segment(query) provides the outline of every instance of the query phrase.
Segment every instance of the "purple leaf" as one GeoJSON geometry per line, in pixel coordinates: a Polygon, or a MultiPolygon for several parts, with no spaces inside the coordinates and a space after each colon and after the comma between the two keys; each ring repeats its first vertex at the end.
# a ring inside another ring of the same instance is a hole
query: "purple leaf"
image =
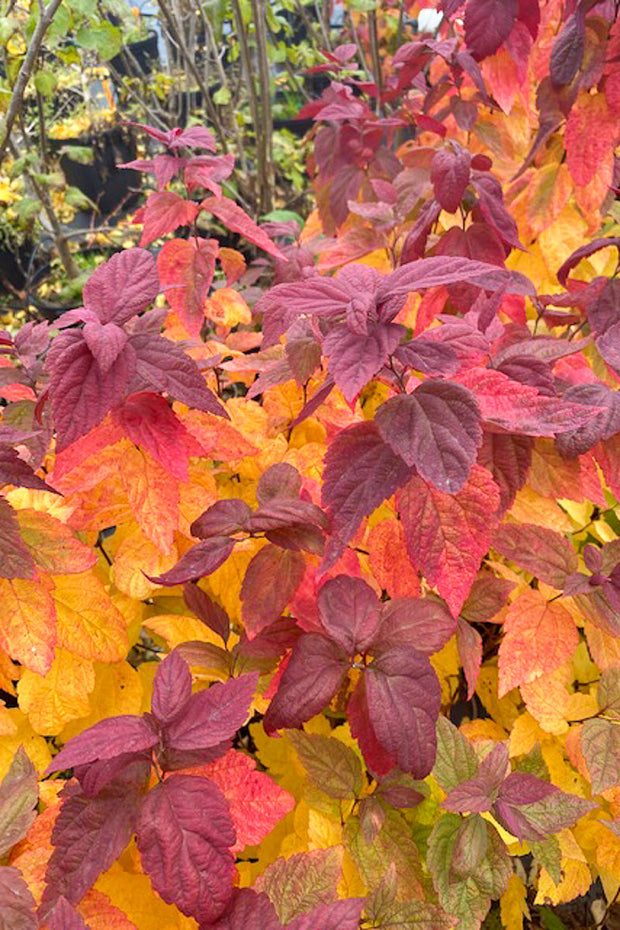
{"type": "Polygon", "coordinates": [[[0,866],[0,926],[5,930],[37,930],[39,923],[35,911],[35,901],[19,870],[8,866],[0,866]]]}
{"type": "Polygon", "coordinates": [[[412,471],[381,437],[374,422],[363,422],[352,426],[339,433],[331,444],[326,455],[322,491],[322,503],[328,510],[332,523],[333,538],[330,542],[322,567],[326,570],[334,565],[345,546],[356,533],[364,517],[369,516],[379,505],[407,482],[412,471]]]}
{"type": "Polygon", "coordinates": [[[224,915],[213,924],[209,924],[209,930],[262,930],[282,930],[282,926],[279,921],[273,906],[265,893],[258,894],[250,888],[233,889],[232,898],[224,915]]]}
{"type": "Polygon", "coordinates": [[[293,648],[290,659],[280,682],[278,690],[266,712],[263,723],[267,734],[284,727],[298,727],[326,707],[337,692],[345,678],[349,665],[347,656],[338,645],[320,634],[310,633],[302,635],[293,648]]]}
{"type": "Polygon", "coordinates": [[[33,578],[35,571],[35,564],[29,551],[21,537],[15,512],[6,499],[0,497],[0,578],[33,578]]]}
{"type": "Polygon", "coordinates": [[[305,561],[300,552],[268,544],[255,554],[248,565],[241,588],[242,615],[248,636],[252,637],[278,618],[294,596],[303,579],[305,571],[305,561]]]}
{"type": "Polygon", "coordinates": [[[101,873],[107,870],[121,853],[135,829],[144,794],[121,777],[115,782],[111,783],[95,798],[88,798],[76,783],[70,781],[61,791],[62,805],[53,828],[51,839],[54,850],[48,864],[45,878],[47,883],[41,907],[46,916],[62,894],[72,904],[77,904],[93,885],[101,873]]]}
{"type": "Polygon", "coordinates": [[[184,707],[183,713],[165,726],[165,744],[174,750],[197,750],[209,748],[233,737],[241,726],[246,722],[258,679],[258,673],[250,673],[230,680],[225,683],[216,683],[207,689],[192,695],[184,707]]]}
{"type": "Polygon", "coordinates": [[[444,210],[453,213],[458,209],[469,182],[471,156],[467,150],[455,146],[453,149],[447,148],[438,150],[434,155],[431,167],[431,179],[436,199],[444,210]]]}
{"type": "Polygon", "coordinates": [[[210,574],[226,561],[234,547],[234,540],[228,537],[214,536],[200,542],[187,551],[173,568],[159,576],[149,577],[152,581],[158,584],[172,586],[190,581],[210,574]]]}
{"type": "Polygon", "coordinates": [[[0,786],[0,856],[4,856],[19,841],[24,837],[37,815],[35,808],[38,801],[38,780],[36,770],[26,754],[24,747],[20,745],[0,786]]]}
{"type": "Polygon", "coordinates": [[[63,895],[58,900],[51,913],[48,920],[49,930],[88,930],[88,926],[80,915],[71,905],[63,895]]]}
{"type": "Polygon", "coordinates": [[[495,802],[501,785],[504,781],[509,770],[509,760],[507,746],[503,743],[498,743],[480,764],[477,774],[471,778],[461,782],[450,790],[442,804],[444,809],[454,812],[462,812],[481,813],[490,810],[495,802]]]}
{"type": "Polygon", "coordinates": [[[478,407],[471,392],[457,384],[436,380],[424,382],[412,394],[395,396],[380,406],[376,413],[375,420],[381,436],[408,465],[416,468],[419,473],[443,492],[456,494],[465,485],[482,439],[478,407]]]}
{"type": "Polygon", "coordinates": [[[203,539],[216,536],[226,536],[247,528],[246,524],[252,512],[249,506],[242,500],[234,498],[217,501],[212,505],[199,517],[191,524],[190,530],[193,536],[203,539]]]}
{"type": "Polygon", "coordinates": [[[102,324],[113,322],[120,325],[146,308],[154,299],[159,291],[159,285],[154,257],[147,250],[139,248],[132,248],[121,251],[96,269],[85,284],[83,294],[85,306],[96,313],[102,324]]]}
{"type": "Polygon", "coordinates": [[[571,826],[580,818],[597,807],[595,803],[574,795],[565,793],[556,787],[529,774],[511,773],[500,787],[495,808],[495,815],[505,827],[522,841],[540,841],[564,828],[571,826]]]}
{"type": "Polygon", "coordinates": [[[417,371],[421,371],[429,375],[441,375],[448,376],[455,373],[458,367],[456,351],[448,344],[444,344],[434,339],[429,339],[423,336],[418,336],[412,340],[400,345],[396,350],[394,354],[404,365],[417,371]]]}
{"type": "Polygon", "coordinates": [[[225,610],[213,601],[198,585],[188,581],[184,586],[183,595],[185,604],[197,617],[226,642],[230,632],[230,620],[225,610]]]}
{"type": "Polygon", "coordinates": [[[365,672],[366,684],[366,697],[370,720],[378,741],[402,771],[409,772],[416,778],[424,778],[431,770],[435,761],[436,739],[436,724],[441,702],[441,691],[437,677],[427,657],[410,648],[394,647],[379,654],[365,672]]]}
{"type": "Polygon", "coordinates": [[[148,717],[133,715],[121,715],[104,719],[73,737],[55,757],[46,770],[48,774],[99,760],[111,759],[125,753],[138,753],[156,746],[159,740],[159,734],[148,717]]]}
{"type": "Polygon", "coordinates": [[[166,392],[181,402],[198,409],[224,417],[228,419],[228,415],[207,386],[194,360],[187,355],[178,345],[161,336],[140,333],[131,336],[129,345],[133,348],[136,354],[136,374],[146,385],[154,387],[157,391],[166,392]]]}
{"type": "Polygon", "coordinates": [[[136,369],[136,355],[131,343],[126,344],[105,373],[104,373],[87,345],[82,331],[72,330],[57,334],[47,358],[47,365],[51,375],[49,389],[55,426],[57,431],[57,451],[61,451],[101,422],[109,411],[121,402],[136,369]]]}
{"type": "Polygon", "coordinates": [[[117,359],[127,343],[128,337],[125,331],[115,323],[111,322],[103,324],[97,320],[87,321],[82,331],[85,342],[100,368],[102,374],[106,374],[117,359]]]}
{"type": "Polygon", "coordinates": [[[514,582],[497,577],[489,572],[482,572],[474,581],[467,599],[461,610],[462,616],[471,623],[483,623],[495,617],[506,603],[508,596],[515,586],[514,582]]]}
{"type": "Polygon", "coordinates": [[[557,272],[557,277],[560,284],[565,288],[570,271],[579,264],[582,259],[586,258],[600,250],[607,247],[615,247],[620,255],[620,237],[598,237],[591,240],[573,252],[565,261],[557,272]]]}
{"type": "Polygon", "coordinates": [[[344,651],[350,655],[366,652],[373,642],[379,628],[380,613],[379,615],[380,602],[374,590],[363,580],[345,575],[339,575],[324,584],[319,593],[317,601],[321,622],[328,636],[341,646],[344,651]]]}
{"type": "MultiPolygon", "coordinates": [[[[518,232],[516,223],[505,207],[501,184],[496,178],[487,173],[475,173],[472,178],[472,185],[478,195],[480,209],[485,220],[495,231],[503,242],[508,246],[517,249],[523,249],[518,237],[518,232]]],[[[505,0],[499,0],[503,5],[505,0]]],[[[489,0],[489,2],[496,2],[496,0],[489,0]]],[[[495,291],[499,288],[491,288],[495,291]]]]}
{"type": "Polygon", "coordinates": [[[501,555],[557,589],[562,591],[569,575],[577,570],[578,564],[577,555],[566,537],[548,528],[532,524],[505,524],[498,528],[491,542],[491,546],[501,555]]]}
{"type": "Polygon", "coordinates": [[[281,497],[294,500],[298,498],[302,487],[302,478],[295,467],[287,463],[278,463],[271,466],[261,475],[256,491],[257,504],[261,507],[274,499],[281,497]]]}
{"type": "Polygon", "coordinates": [[[364,904],[364,899],[349,898],[331,903],[320,905],[311,911],[298,916],[286,924],[286,930],[331,930],[357,930],[364,904]]]}
{"type": "Polygon", "coordinates": [[[562,433],[556,440],[556,444],[561,454],[570,457],[575,457],[589,451],[599,441],[608,439],[620,431],[620,396],[617,391],[612,391],[602,383],[577,384],[569,387],[563,395],[564,401],[597,408],[601,411],[585,424],[573,430],[562,433]]]}
{"type": "Polygon", "coordinates": [[[74,773],[80,784],[84,794],[90,798],[96,797],[111,782],[120,777],[127,778],[134,776],[134,783],[138,783],[142,777],[147,778],[151,768],[151,761],[152,753],[149,748],[140,752],[126,752],[110,758],[75,766],[74,773]]]}
{"type": "Polygon", "coordinates": [[[513,503],[517,492],[525,485],[532,458],[533,439],[528,436],[523,436],[488,432],[484,431],[483,440],[479,453],[478,462],[490,472],[500,491],[500,512],[505,512],[513,503]]]}
{"type": "Polygon", "coordinates": [[[295,321],[288,330],[285,349],[288,364],[298,384],[304,384],[319,366],[321,358],[321,347],[318,341],[310,320],[302,318],[295,321]]]}
{"type": "Polygon", "coordinates": [[[154,679],[151,706],[151,710],[158,723],[162,725],[168,724],[182,713],[191,697],[192,691],[192,677],[187,664],[178,653],[172,652],[159,665],[154,679]]]}
{"type": "Polygon", "coordinates": [[[381,605],[381,625],[373,643],[383,649],[401,646],[409,646],[422,653],[430,655],[440,650],[456,631],[456,621],[444,603],[431,597],[421,598],[409,598],[405,597],[392,600],[381,605]]]}
{"type": "MultiPolygon", "coordinates": [[[[424,289],[434,286],[468,282],[489,291],[494,292],[505,285],[507,293],[534,294],[533,284],[523,275],[508,271],[486,262],[481,262],[458,256],[436,256],[409,263],[401,267],[384,278],[380,285],[378,295],[381,300],[400,296],[405,297],[412,290],[424,289]]],[[[401,307],[395,304],[394,316],[401,307]]]]}
{"type": "Polygon", "coordinates": [[[35,475],[32,467],[18,455],[16,450],[7,446],[0,445],[0,487],[10,484],[17,486],[50,491],[54,490],[42,479],[35,475]]]}
{"type": "Polygon", "coordinates": [[[585,22],[582,10],[578,10],[568,18],[564,27],[553,43],[550,61],[550,74],[553,85],[560,87],[570,84],[581,66],[585,49],[585,22]]]}
{"type": "Polygon", "coordinates": [[[494,54],[506,40],[510,34],[518,13],[518,0],[468,0],[464,16],[465,38],[468,49],[478,61],[494,54]]]}
{"type": "Polygon", "coordinates": [[[154,888],[166,903],[175,905],[184,914],[204,923],[214,921],[222,914],[232,895],[234,871],[234,858],[230,850],[236,839],[227,801],[214,783],[208,779],[189,775],[172,775],[149,792],[143,806],[137,829],[137,843],[144,870],[149,875],[154,888]]]}
{"type": "Polygon", "coordinates": [[[362,389],[380,370],[397,347],[405,329],[398,324],[389,323],[373,325],[366,334],[353,332],[346,323],[332,328],[323,341],[323,350],[328,359],[329,372],[340,389],[348,403],[352,404],[362,389]]]}
{"type": "Polygon", "coordinates": [[[325,513],[318,507],[309,501],[280,496],[266,501],[252,516],[248,522],[248,529],[253,532],[267,532],[283,528],[299,525],[316,525],[326,529],[328,522],[325,513]]]}

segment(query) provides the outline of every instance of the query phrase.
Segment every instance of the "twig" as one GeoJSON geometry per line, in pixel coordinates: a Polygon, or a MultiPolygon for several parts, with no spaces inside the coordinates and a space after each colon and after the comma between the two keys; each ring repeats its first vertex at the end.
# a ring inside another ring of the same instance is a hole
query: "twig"
{"type": "Polygon", "coordinates": [[[272,144],[273,126],[271,106],[271,95],[267,41],[265,0],[252,0],[252,6],[254,14],[258,61],[262,118],[260,139],[261,143],[259,154],[259,168],[261,181],[260,200],[260,210],[261,214],[268,213],[272,208],[273,175],[272,156],[272,144]]]}
{"type": "Polygon", "coordinates": [[[51,0],[46,8],[41,8],[41,14],[34,31],[26,55],[18,73],[13,89],[4,121],[3,134],[0,144],[0,163],[3,159],[14,122],[22,106],[24,92],[30,78],[45,34],[53,19],[54,15],[62,0],[51,0]]]}

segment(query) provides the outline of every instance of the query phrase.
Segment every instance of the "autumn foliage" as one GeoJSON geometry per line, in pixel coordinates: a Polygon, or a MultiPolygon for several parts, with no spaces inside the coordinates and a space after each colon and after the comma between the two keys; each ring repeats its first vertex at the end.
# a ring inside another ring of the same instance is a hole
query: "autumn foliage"
{"type": "MultiPolygon", "coordinates": [[[[589,892],[610,905],[620,885],[620,322],[618,172],[613,149],[620,140],[620,27],[612,0],[443,0],[439,36],[396,37],[393,10],[379,11],[382,81],[362,80],[353,43],[324,54],[331,85],[299,115],[315,119],[309,174],[317,204],[303,230],[287,220],[258,224],[220,187],[234,172],[234,156],[217,154],[209,129],[144,130],[161,152],[130,164],[152,178],[153,188],[135,219],[142,225],[141,247],[123,250],[97,269],[84,288],[82,308],[0,337],[0,684],[6,703],[0,706],[0,924],[15,929],[347,930],[557,926],[533,922],[589,892]],[[239,247],[221,245],[222,227],[239,247]]],[[[360,14],[358,41],[369,40],[360,14]]]]}

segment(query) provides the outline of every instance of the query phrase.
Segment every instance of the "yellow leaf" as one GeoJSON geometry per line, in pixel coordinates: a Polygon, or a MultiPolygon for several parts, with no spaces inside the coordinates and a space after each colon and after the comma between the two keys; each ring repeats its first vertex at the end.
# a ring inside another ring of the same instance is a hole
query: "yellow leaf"
{"type": "Polygon", "coordinates": [[[51,668],[44,677],[26,669],[18,685],[18,698],[20,708],[27,714],[35,732],[47,735],[57,734],[68,721],[85,716],[90,711],[89,695],[95,685],[95,677],[92,663],[59,648],[51,668]]]}
{"type": "Polygon", "coordinates": [[[53,592],[58,618],[58,645],[85,659],[113,662],[123,659],[129,649],[125,620],[113,603],[104,586],[92,572],[54,576],[55,587],[53,592]]]}
{"type": "Polygon", "coordinates": [[[206,579],[205,587],[224,608],[233,622],[241,622],[240,590],[247,567],[250,561],[259,548],[263,545],[264,541],[259,539],[249,539],[236,545],[234,550],[225,563],[221,566],[206,579]]]}
{"type": "Polygon", "coordinates": [[[487,711],[495,722],[509,732],[514,722],[519,715],[520,697],[516,689],[505,694],[502,698],[498,698],[498,671],[496,667],[489,665],[481,668],[476,688],[476,692],[487,711]]]}
{"type": "Polygon", "coordinates": [[[224,287],[214,291],[212,295],[206,302],[204,311],[206,316],[217,324],[230,328],[239,324],[250,324],[252,320],[252,315],[248,305],[239,292],[232,288],[224,287]]]}
{"type": "Polygon", "coordinates": [[[178,559],[178,553],[174,543],[165,555],[137,526],[130,526],[116,531],[112,540],[119,543],[114,553],[114,560],[111,572],[112,578],[117,588],[129,597],[139,600],[148,598],[159,586],[149,580],[145,575],[156,576],[170,569],[178,559]]]}
{"type": "Polygon", "coordinates": [[[66,743],[69,739],[103,719],[113,716],[129,714],[140,714],[142,710],[143,688],[142,681],[137,671],[125,661],[111,664],[94,663],[95,683],[90,698],[90,712],[85,716],[70,721],[60,733],[61,741],[66,743]]]}
{"type": "Polygon", "coordinates": [[[108,897],[111,903],[123,911],[134,924],[137,930],[196,930],[198,924],[191,918],[185,917],[172,905],[168,905],[153,891],[150,880],[146,875],[126,871],[116,862],[108,871],[97,880],[95,887],[108,897]]]}
{"type": "Polygon", "coordinates": [[[0,780],[5,776],[20,745],[23,745],[25,752],[41,776],[51,761],[52,756],[47,741],[35,732],[27,716],[18,708],[5,709],[6,715],[13,725],[13,733],[2,736],[0,740],[0,780]]]}
{"type": "Polygon", "coordinates": [[[570,901],[587,892],[592,882],[592,876],[584,855],[570,831],[564,830],[558,834],[562,854],[561,867],[563,877],[559,884],[555,885],[546,869],[542,868],[539,875],[537,896],[534,903],[553,906],[570,901]]]}
{"type": "MultiPolygon", "coordinates": [[[[181,643],[195,640],[223,647],[222,638],[212,631],[203,623],[195,617],[177,614],[168,614],[166,615],[159,615],[145,619],[143,625],[165,641],[171,651],[181,643]]],[[[234,634],[231,642],[234,642],[234,634]]]]}
{"type": "Polygon", "coordinates": [[[547,499],[537,494],[529,487],[525,487],[518,493],[509,513],[519,522],[537,524],[561,532],[569,532],[574,528],[570,519],[554,500],[547,499]]]}
{"type": "Polygon", "coordinates": [[[442,702],[446,704],[451,704],[458,685],[460,666],[460,660],[455,636],[453,636],[443,647],[438,653],[433,654],[430,658],[431,663],[437,674],[441,686],[442,694],[442,702]]]}
{"type": "Polygon", "coordinates": [[[506,930],[522,930],[524,917],[529,919],[530,915],[526,900],[527,894],[525,886],[517,874],[513,874],[510,878],[505,892],[500,899],[500,910],[502,925],[506,930]]]}

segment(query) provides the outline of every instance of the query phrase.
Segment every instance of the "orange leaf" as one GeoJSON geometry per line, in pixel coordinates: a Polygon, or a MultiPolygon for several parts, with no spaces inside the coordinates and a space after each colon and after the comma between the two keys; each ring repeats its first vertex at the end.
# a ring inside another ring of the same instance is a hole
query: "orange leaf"
{"type": "Polygon", "coordinates": [[[57,620],[54,602],[50,594],[51,582],[47,579],[24,580],[20,579],[0,579],[0,602],[2,606],[2,623],[0,623],[0,645],[13,658],[32,671],[44,675],[52,665],[57,637],[57,620]]]}
{"type": "Polygon", "coordinates": [[[590,184],[595,178],[609,175],[610,181],[613,172],[614,142],[618,124],[609,111],[605,96],[601,94],[592,95],[586,91],[582,91],[571,109],[566,125],[565,140],[568,168],[576,184],[582,186],[590,184]]]}
{"type": "Polygon", "coordinates": [[[393,598],[419,596],[420,592],[419,578],[406,555],[405,538],[402,526],[395,518],[380,522],[372,529],[368,538],[368,544],[370,566],[374,577],[381,587],[393,598]]]}
{"type": "Polygon", "coordinates": [[[227,287],[216,290],[206,302],[205,315],[214,322],[224,327],[231,328],[238,324],[251,324],[252,318],[250,308],[241,295],[234,289],[227,287]]]}
{"type": "Polygon", "coordinates": [[[60,521],[44,512],[27,509],[16,513],[23,541],[30,550],[35,563],[43,570],[52,573],[62,573],[85,572],[97,562],[97,556],[93,549],[76,539],[72,531],[60,521]]]}
{"type": "Polygon", "coordinates": [[[178,526],[178,512],[179,494],[177,482],[163,467],[145,451],[130,445],[120,461],[121,480],[135,518],[144,534],[165,554],[170,552],[174,533],[178,526]]]}
{"type": "Polygon", "coordinates": [[[543,675],[553,671],[572,655],[579,641],[578,633],[570,613],[557,601],[547,602],[538,590],[528,588],[511,605],[506,614],[503,625],[504,635],[499,650],[499,679],[498,692],[501,697],[516,686],[534,681],[543,675]]]}

